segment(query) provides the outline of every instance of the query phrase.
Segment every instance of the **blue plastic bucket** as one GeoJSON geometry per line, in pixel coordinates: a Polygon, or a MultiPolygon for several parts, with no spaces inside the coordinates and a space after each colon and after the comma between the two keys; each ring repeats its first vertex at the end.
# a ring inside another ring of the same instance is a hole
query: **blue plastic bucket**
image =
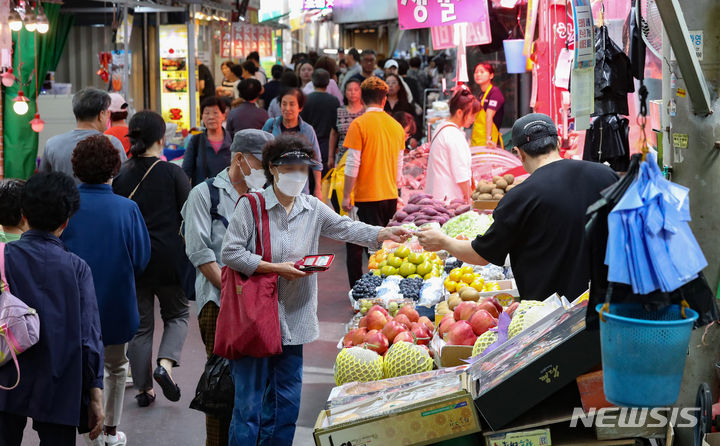
{"type": "MultiPolygon", "coordinates": [[[[611,304],[609,311],[604,313],[605,322],[600,321],[604,388],[605,395],[608,401],[618,406],[639,407],[669,406],[676,402],[679,394],[693,324],[699,315],[691,309],[685,309],[686,318],[682,317],[680,305],[674,305],[655,311],[646,311],[641,304],[611,304]]],[[[596,310],[600,313],[602,305],[597,305],[596,310]]]]}
{"type": "Polygon", "coordinates": [[[504,48],[507,66],[507,73],[525,73],[527,70],[527,59],[523,52],[525,40],[523,39],[510,39],[502,41],[504,48]]]}

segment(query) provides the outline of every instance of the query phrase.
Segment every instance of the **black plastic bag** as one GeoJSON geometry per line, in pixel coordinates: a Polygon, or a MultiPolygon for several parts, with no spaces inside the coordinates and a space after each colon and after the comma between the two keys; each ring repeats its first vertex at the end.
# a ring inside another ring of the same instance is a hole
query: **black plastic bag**
{"type": "Polygon", "coordinates": [[[195,396],[190,405],[190,408],[200,411],[217,418],[231,418],[234,404],[234,384],[231,373],[229,360],[213,354],[208,360],[206,364],[205,369],[199,381],[196,389],[195,396]]]}

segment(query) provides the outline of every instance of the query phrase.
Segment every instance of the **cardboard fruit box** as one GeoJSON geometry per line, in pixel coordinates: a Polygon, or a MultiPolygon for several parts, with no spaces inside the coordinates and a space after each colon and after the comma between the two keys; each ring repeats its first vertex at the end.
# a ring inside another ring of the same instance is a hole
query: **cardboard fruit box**
{"type": "Polygon", "coordinates": [[[326,410],[320,413],[316,422],[314,436],[316,446],[365,445],[392,445],[409,444],[420,446],[460,437],[481,431],[481,426],[471,396],[464,390],[441,397],[419,402],[411,406],[407,406],[391,413],[335,425],[329,427],[326,410]]]}

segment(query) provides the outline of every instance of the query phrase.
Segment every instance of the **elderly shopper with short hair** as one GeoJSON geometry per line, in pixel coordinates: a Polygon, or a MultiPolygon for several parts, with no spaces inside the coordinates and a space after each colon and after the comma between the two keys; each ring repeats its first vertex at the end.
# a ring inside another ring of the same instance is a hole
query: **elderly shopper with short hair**
{"type": "MultiPolygon", "coordinates": [[[[197,298],[198,318],[201,336],[209,359],[213,352],[217,320],[220,308],[221,269],[224,265],[221,256],[221,250],[227,227],[240,196],[252,190],[263,190],[266,180],[265,175],[262,169],[262,151],[265,143],[274,139],[271,134],[255,129],[247,129],[237,132],[230,148],[232,154],[231,165],[216,176],[195,187],[191,192],[181,212],[185,223],[186,252],[190,260],[197,269],[195,286],[197,298]]],[[[206,418],[207,446],[220,446],[228,444],[229,418],[224,419],[208,415],[206,418]]]]}
{"type": "Polygon", "coordinates": [[[294,263],[308,255],[317,254],[320,236],[378,249],[385,240],[403,242],[411,235],[406,229],[375,227],[340,216],[318,199],[301,193],[311,168],[319,164],[305,138],[289,135],[283,135],[265,146],[263,153],[263,166],[269,185],[262,193],[268,213],[273,262],[265,262],[255,252],[255,232],[251,207],[248,200],[240,200],[231,219],[222,249],[222,260],[229,267],[246,276],[268,273],[278,274],[278,306],[283,347],[281,354],[263,358],[245,357],[230,362],[235,385],[235,403],[230,430],[230,444],[235,446],[255,444],[259,440],[259,444],[291,445],[299,412],[302,381],[303,345],[315,340],[319,337],[317,276],[296,269],[294,263]]]}

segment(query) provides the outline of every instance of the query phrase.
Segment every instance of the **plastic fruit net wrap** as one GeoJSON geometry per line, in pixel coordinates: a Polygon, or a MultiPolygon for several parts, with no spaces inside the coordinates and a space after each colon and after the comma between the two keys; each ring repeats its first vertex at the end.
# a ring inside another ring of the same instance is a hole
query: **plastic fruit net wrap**
{"type": "Polygon", "coordinates": [[[408,342],[397,342],[391,346],[387,353],[383,362],[384,374],[384,378],[391,378],[424,372],[432,370],[434,363],[428,352],[424,347],[412,344],[408,342]]]}
{"type": "Polygon", "coordinates": [[[498,334],[493,331],[487,331],[479,336],[475,343],[473,347],[472,354],[473,357],[478,355],[482,353],[491,345],[495,343],[498,339],[498,334]]]}
{"type": "Polygon", "coordinates": [[[478,397],[482,395],[510,377],[544,354],[550,351],[567,339],[585,328],[585,313],[587,306],[587,302],[582,303],[566,310],[561,307],[556,309],[541,321],[512,338],[470,366],[468,370],[471,379],[477,381],[478,397]]]}
{"type": "Polygon", "coordinates": [[[452,218],[445,223],[442,227],[443,232],[450,237],[454,238],[458,237],[471,240],[480,235],[482,235],[489,229],[493,222],[493,216],[485,214],[480,214],[474,211],[470,211],[452,218]]]}
{"type": "Polygon", "coordinates": [[[365,383],[350,383],[333,389],[327,404],[329,424],[332,425],[382,415],[416,404],[421,401],[441,397],[454,392],[463,390],[459,375],[467,369],[467,365],[458,367],[448,368],[412,375],[365,383]]]}
{"type": "Polygon", "coordinates": [[[334,375],[336,384],[340,385],[345,383],[357,381],[372,381],[382,379],[383,375],[383,358],[372,350],[356,347],[352,347],[341,350],[336,359],[334,370],[334,375]]]}

